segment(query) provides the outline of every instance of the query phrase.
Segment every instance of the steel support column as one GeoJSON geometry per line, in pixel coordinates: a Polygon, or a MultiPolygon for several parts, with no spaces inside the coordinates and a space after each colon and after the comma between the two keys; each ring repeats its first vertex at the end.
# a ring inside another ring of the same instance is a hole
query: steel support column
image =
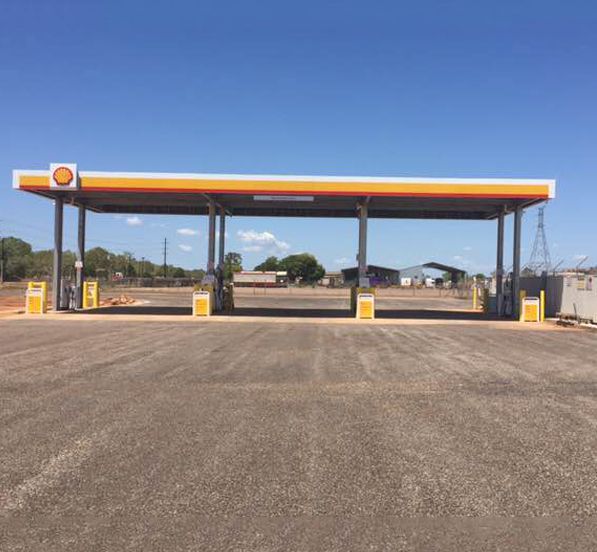
{"type": "Polygon", "coordinates": [[[368,211],[368,206],[366,201],[363,201],[359,206],[359,239],[358,262],[358,287],[368,287],[369,285],[367,274],[367,233],[368,211]]]}
{"type": "Polygon", "coordinates": [[[223,274],[224,269],[225,249],[225,234],[226,214],[224,208],[220,208],[220,214],[219,237],[218,262],[218,265],[223,274]]]}
{"type": "Polygon", "coordinates": [[[216,271],[216,277],[217,281],[216,290],[216,310],[220,311],[223,309],[224,299],[224,268],[225,246],[225,220],[226,214],[224,208],[220,207],[219,241],[218,252],[218,267],[216,271]]]}
{"type": "Polygon", "coordinates": [[[504,213],[500,213],[497,220],[498,224],[497,229],[497,247],[496,270],[496,308],[498,316],[502,316],[503,312],[503,281],[504,237],[504,213]]]}
{"type": "Polygon", "coordinates": [[[213,276],[215,271],[215,248],[216,226],[216,207],[214,202],[210,200],[208,208],[208,216],[209,220],[208,227],[208,251],[207,274],[209,276],[213,276]]]}
{"type": "Polygon", "coordinates": [[[86,221],[86,207],[81,205],[78,208],[78,225],[77,248],[77,262],[78,260],[76,271],[76,308],[80,310],[83,306],[83,286],[85,278],[84,271],[85,243],[86,221]]]}
{"type": "Polygon", "coordinates": [[[512,316],[515,320],[519,318],[520,310],[520,269],[521,247],[521,237],[522,215],[523,212],[521,207],[517,207],[514,213],[514,229],[513,252],[512,287],[511,285],[512,301],[512,316]]]}
{"type": "Polygon", "coordinates": [[[62,263],[62,250],[63,228],[63,197],[56,197],[55,202],[54,229],[54,247],[53,262],[52,285],[52,292],[53,310],[58,311],[61,307],[62,263]]]}

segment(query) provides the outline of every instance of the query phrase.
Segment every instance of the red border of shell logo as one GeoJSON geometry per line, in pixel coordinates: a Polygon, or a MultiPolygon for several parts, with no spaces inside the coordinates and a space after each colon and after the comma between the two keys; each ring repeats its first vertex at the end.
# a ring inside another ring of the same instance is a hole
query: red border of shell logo
{"type": "Polygon", "coordinates": [[[52,177],[55,183],[60,186],[66,186],[70,185],[73,180],[74,176],[72,171],[67,167],[62,166],[54,170],[52,177]]]}

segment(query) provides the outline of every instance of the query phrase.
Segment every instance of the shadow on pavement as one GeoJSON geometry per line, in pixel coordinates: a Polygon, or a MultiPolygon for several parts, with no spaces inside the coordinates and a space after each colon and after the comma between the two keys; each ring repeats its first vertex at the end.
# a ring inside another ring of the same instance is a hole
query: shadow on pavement
{"type": "MultiPolygon", "coordinates": [[[[455,320],[505,320],[480,312],[433,309],[376,309],[376,319],[455,320]]],[[[250,307],[237,307],[231,316],[246,317],[313,318],[353,318],[348,309],[302,308],[272,308],[250,307]]],[[[184,316],[189,316],[193,313],[191,307],[169,306],[114,306],[82,311],[78,311],[87,314],[163,315],[184,316]]]]}
{"type": "Polygon", "coordinates": [[[482,312],[449,310],[450,309],[403,309],[389,310],[377,309],[375,315],[377,319],[398,319],[453,320],[499,320],[499,318],[489,315],[487,315],[482,312]]]}
{"type": "Polygon", "coordinates": [[[89,314],[96,314],[101,315],[110,314],[143,315],[184,315],[188,316],[192,314],[192,307],[162,306],[138,306],[130,305],[128,306],[114,306],[78,311],[76,313],[89,314]]]}
{"type": "Polygon", "coordinates": [[[344,318],[351,317],[350,313],[348,309],[303,308],[273,308],[251,307],[236,307],[231,315],[242,317],[277,317],[300,318],[344,318]]]}
{"type": "MultiPolygon", "coordinates": [[[[499,320],[499,318],[486,315],[481,312],[472,312],[451,310],[421,309],[376,309],[375,315],[377,319],[410,319],[439,320],[499,320]]],[[[302,309],[284,308],[249,308],[241,307],[234,310],[233,316],[270,317],[298,317],[321,318],[352,318],[353,316],[348,309],[322,309],[306,308],[302,309]]]]}

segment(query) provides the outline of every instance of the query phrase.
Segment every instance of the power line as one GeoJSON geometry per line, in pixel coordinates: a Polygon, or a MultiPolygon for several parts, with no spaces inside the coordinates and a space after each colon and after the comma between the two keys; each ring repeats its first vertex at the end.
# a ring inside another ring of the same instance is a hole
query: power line
{"type": "MultiPolygon", "coordinates": [[[[43,229],[41,226],[35,225],[19,220],[8,218],[3,218],[3,221],[8,222],[8,226],[13,228],[13,231],[18,232],[23,231],[18,228],[25,229],[30,232],[33,231],[33,232],[47,237],[49,232],[47,227],[43,229]]],[[[86,241],[109,244],[127,246],[131,247],[137,244],[146,244],[146,240],[143,238],[130,237],[125,241],[100,238],[102,239],[86,238],[86,241]]],[[[66,239],[68,239],[67,235],[66,239]]]]}
{"type": "MultiPolygon", "coordinates": [[[[51,249],[55,246],[48,238],[48,232],[40,229],[32,225],[22,224],[27,229],[20,229],[13,223],[5,227],[5,234],[14,234],[15,236],[24,235],[26,240],[32,240],[38,248],[51,249]],[[39,237],[44,237],[40,241],[39,237]]],[[[124,252],[131,250],[157,254],[162,252],[162,246],[154,246],[148,245],[144,240],[142,244],[124,242],[108,239],[90,238],[86,238],[86,243],[109,247],[109,248],[124,252]]],[[[65,249],[72,249],[76,248],[76,242],[68,236],[65,236],[64,241],[65,249]]]]}

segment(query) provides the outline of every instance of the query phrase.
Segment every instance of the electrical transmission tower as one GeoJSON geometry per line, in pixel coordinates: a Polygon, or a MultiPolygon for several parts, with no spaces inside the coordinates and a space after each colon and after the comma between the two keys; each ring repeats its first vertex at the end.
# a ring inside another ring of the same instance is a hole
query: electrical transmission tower
{"type": "Polygon", "coordinates": [[[538,222],[530,260],[527,264],[527,269],[535,274],[539,274],[550,271],[552,264],[545,232],[544,221],[544,211],[545,207],[539,207],[538,212],[538,222]]]}

